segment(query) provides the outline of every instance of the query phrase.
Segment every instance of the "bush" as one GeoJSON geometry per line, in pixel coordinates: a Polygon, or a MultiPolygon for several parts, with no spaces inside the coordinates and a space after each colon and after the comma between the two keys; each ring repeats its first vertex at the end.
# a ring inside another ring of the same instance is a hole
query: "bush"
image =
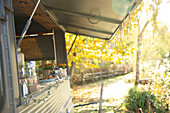
{"type": "Polygon", "coordinates": [[[131,90],[130,88],[129,94],[125,100],[124,103],[125,107],[130,111],[135,111],[133,112],[137,113],[139,108],[143,109],[141,110],[143,111],[148,110],[148,106],[150,105],[152,109],[155,108],[154,104],[156,100],[156,97],[155,96],[150,94],[146,91],[137,89],[136,88],[132,88],[131,90]]]}

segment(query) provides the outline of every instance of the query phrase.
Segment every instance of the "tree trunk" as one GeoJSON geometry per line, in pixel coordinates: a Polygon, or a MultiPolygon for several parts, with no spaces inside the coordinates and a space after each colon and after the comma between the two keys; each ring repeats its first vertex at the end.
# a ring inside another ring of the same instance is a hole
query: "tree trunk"
{"type": "Polygon", "coordinates": [[[125,23],[124,20],[120,28],[121,38],[122,36],[122,41],[124,41],[124,31],[125,23]]]}
{"type": "Polygon", "coordinates": [[[72,60],[70,71],[70,75],[73,76],[74,74],[76,62],[73,62],[72,60]]]}
{"type": "Polygon", "coordinates": [[[139,63],[140,60],[141,48],[142,36],[140,34],[138,37],[138,48],[137,53],[136,66],[136,79],[135,84],[136,86],[139,82],[139,67],[140,61],[139,63]]]}
{"type": "MultiPolygon", "coordinates": [[[[148,20],[145,24],[141,32],[140,33],[140,28],[139,30],[138,43],[137,48],[137,52],[136,65],[136,76],[135,85],[138,85],[139,84],[139,80],[140,68],[139,69],[140,61],[141,49],[142,39],[142,35],[145,29],[150,21],[148,20]]],[[[138,22],[139,22],[139,21],[138,20],[138,22]]],[[[139,26],[139,23],[138,24],[139,26]]]]}

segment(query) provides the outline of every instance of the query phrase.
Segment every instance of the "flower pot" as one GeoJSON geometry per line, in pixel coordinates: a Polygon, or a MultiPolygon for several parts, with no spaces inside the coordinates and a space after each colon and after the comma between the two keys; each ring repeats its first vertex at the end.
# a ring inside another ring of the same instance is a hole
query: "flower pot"
{"type": "Polygon", "coordinates": [[[60,72],[60,70],[55,70],[55,74],[61,73],[60,72]]]}
{"type": "Polygon", "coordinates": [[[42,73],[43,77],[48,77],[49,73],[50,75],[50,70],[43,70],[42,73]]]}
{"type": "Polygon", "coordinates": [[[65,69],[67,68],[63,69],[63,72],[66,77],[67,73],[67,69],[65,69]]]}

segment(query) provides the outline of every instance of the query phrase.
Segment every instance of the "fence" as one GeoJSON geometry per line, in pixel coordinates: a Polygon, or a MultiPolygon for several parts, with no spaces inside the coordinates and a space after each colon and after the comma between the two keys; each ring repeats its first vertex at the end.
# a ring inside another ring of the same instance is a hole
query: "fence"
{"type": "Polygon", "coordinates": [[[71,77],[71,82],[75,84],[82,84],[86,83],[93,82],[107,78],[113,77],[121,75],[126,74],[132,71],[132,69],[130,65],[124,64],[116,64],[111,71],[111,69],[109,69],[101,70],[97,72],[93,72],[95,71],[91,69],[91,71],[89,72],[84,73],[80,73],[71,77]]]}

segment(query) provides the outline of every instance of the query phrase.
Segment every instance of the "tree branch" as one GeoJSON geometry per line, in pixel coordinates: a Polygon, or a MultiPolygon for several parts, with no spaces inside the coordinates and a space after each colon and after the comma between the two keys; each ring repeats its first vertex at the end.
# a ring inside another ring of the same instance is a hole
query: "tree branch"
{"type": "Polygon", "coordinates": [[[146,28],[150,21],[149,19],[145,24],[141,32],[140,31],[140,36],[141,36],[146,28]]]}

